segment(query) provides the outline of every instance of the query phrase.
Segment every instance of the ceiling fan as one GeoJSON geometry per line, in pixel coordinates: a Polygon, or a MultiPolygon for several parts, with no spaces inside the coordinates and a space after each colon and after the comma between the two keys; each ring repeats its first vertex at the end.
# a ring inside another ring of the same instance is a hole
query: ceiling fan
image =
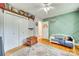
{"type": "Polygon", "coordinates": [[[49,11],[51,10],[49,9],[54,9],[54,7],[50,5],[53,3],[42,3],[41,6],[42,4],[42,8],[39,9],[45,11],[46,15],[48,12],[49,11]]]}

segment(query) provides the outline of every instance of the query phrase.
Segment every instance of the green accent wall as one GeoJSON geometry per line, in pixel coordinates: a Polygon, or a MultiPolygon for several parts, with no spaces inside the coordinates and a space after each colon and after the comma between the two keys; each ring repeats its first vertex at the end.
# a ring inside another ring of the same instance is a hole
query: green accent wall
{"type": "Polygon", "coordinates": [[[64,34],[74,36],[72,37],[76,40],[74,41],[79,44],[79,11],[75,11],[77,12],[73,12],[61,15],[58,16],[45,19],[42,21],[49,21],[49,35],[54,34],[64,34]]]}

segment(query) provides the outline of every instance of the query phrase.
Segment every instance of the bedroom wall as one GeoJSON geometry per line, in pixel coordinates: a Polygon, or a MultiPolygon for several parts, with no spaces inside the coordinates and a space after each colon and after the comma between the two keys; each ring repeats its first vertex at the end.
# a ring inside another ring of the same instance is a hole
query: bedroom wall
{"type": "Polygon", "coordinates": [[[61,15],[55,17],[47,18],[49,19],[44,19],[44,21],[49,21],[49,36],[53,34],[65,34],[73,36],[73,37],[75,41],[75,42],[79,44],[79,11],[75,11],[77,12],[73,12],[61,15]]]}

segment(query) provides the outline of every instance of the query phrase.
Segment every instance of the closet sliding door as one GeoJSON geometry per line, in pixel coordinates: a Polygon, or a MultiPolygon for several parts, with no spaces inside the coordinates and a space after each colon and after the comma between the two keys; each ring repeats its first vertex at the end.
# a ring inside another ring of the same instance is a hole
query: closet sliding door
{"type": "Polygon", "coordinates": [[[5,48],[5,52],[11,49],[19,46],[23,44],[24,38],[25,40],[28,36],[28,22],[27,18],[22,18],[24,17],[17,16],[13,13],[11,13],[7,11],[5,11],[4,14],[4,31],[5,45],[4,43],[5,48]]]}
{"type": "Polygon", "coordinates": [[[30,29],[28,29],[28,36],[31,37],[29,36],[34,36],[35,34],[35,24],[33,20],[31,19],[29,19],[28,22],[28,28],[32,28],[32,30],[30,29]]]}
{"type": "Polygon", "coordinates": [[[18,20],[19,24],[19,45],[22,45],[24,40],[27,38],[29,33],[28,32],[28,19],[26,18],[27,19],[23,18],[21,18],[18,20]]]}
{"type": "Polygon", "coordinates": [[[7,51],[18,46],[18,29],[19,31],[18,26],[18,21],[19,17],[16,16],[11,14],[12,13],[8,13],[8,11],[5,11],[4,14],[4,38],[5,40],[4,45],[5,51],[7,51]]]}

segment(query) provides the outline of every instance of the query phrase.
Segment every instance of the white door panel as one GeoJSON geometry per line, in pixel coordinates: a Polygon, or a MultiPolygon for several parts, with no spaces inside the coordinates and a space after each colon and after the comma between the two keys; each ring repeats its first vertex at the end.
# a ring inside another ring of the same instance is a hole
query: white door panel
{"type": "Polygon", "coordinates": [[[22,44],[25,38],[26,39],[28,36],[28,20],[22,18],[20,19],[19,20],[19,37],[20,41],[19,39],[19,44],[22,44]]]}
{"type": "Polygon", "coordinates": [[[48,39],[49,34],[48,33],[49,29],[48,31],[48,21],[44,22],[43,23],[43,37],[48,39]]]}
{"type": "Polygon", "coordinates": [[[18,25],[17,21],[18,17],[15,16],[7,13],[6,11],[4,14],[4,36],[5,40],[4,47],[6,52],[8,50],[14,48],[18,46],[18,25]]]}

